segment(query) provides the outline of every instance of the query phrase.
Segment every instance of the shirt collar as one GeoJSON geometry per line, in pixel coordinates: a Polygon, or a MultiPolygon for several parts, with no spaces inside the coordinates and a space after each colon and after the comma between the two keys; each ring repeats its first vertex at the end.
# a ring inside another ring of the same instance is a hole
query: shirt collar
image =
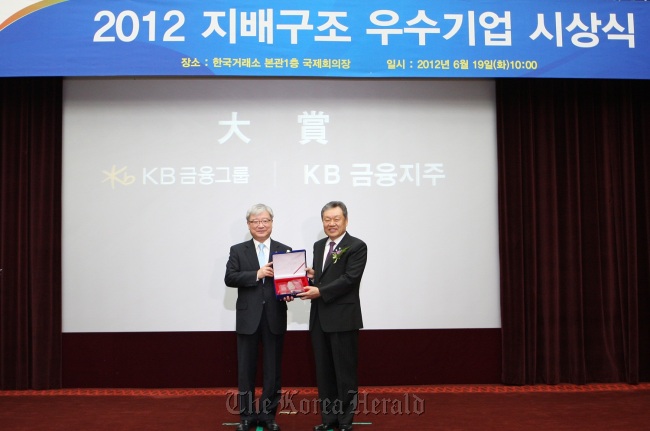
{"type": "Polygon", "coordinates": [[[329,243],[333,241],[335,242],[335,247],[339,247],[338,246],[343,239],[347,233],[348,232],[344,232],[342,235],[335,239],[331,239],[328,237],[326,241],[326,245],[329,246],[329,243]]]}

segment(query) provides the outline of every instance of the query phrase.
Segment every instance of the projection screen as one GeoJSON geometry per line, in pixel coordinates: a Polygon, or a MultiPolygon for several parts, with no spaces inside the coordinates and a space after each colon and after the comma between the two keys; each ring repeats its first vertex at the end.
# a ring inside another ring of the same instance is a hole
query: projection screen
{"type": "MultiPolygon", "coordinates": [[[[266,203],[276,212],[272,238],[306,251],[311,266],[313,243],[324,236],[320,219],[320,208],[330,200],[343,200],[349,208],[349,232],[368,243],[368,261],[360,292],[366,329],[500,328],[497,217],[497,186],[494,81],[480,80],[206,79],[164,79],[83,78],[64,80],[63,244],[63,332],[234,331],[236,289],[226,287],[223,280],[230,245],[250,239],[244,214],[253,203],[266,203]]],[[[307,330],[309,302],[297,300],[289,303],[289,330],[307,330]]]]}

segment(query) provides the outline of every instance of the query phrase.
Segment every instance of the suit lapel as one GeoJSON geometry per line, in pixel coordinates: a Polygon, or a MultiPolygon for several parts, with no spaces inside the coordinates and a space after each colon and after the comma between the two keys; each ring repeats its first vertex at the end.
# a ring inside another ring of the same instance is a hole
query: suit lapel
{"type": "Polygon", "coordinates": [[[315,243],[314,250],[314,260],[313,265],[315,270],[318,274],[322,274],[323,270],[324,250],[324,245],[328,238],[323,238],[325,239],[320,240],[315,243]]]}
{"type": "Polygon", "coordinates": [[[270,246],[270,250],[269,261],[271,261],[271,255],[275,253],[287,251],[285,250],[281,250],[279,244],[273,240],[271,240],[270,246]]]}
{"type": "Polygon", "coordinates": [[[250,267],[256,266],[260,269],[259,262],[257,256],[257,251],[255,247],[255,245],[252,239],[246,243],[246,257],[253,263],[250,267]]]}
{"type": "MultiPolygon", "coordinates": [[[[349,238],[349,233],[348,235],[347,231],[344,237],[339,244],[335,247],[334,251],[342,249],[347,246],[349,238]]],[[[323,269],[323,274],[327,271],[330,266],[334,264],[334,260],[332,258],[323,269]]],[[[326,256],[325,255],[326,253],[324,248],[325,244],[324,243],[322,248],[323,252],[323,260],[324,260],[326,256]]],[[[324,242],[329,245],[329,238],[326,238],[324,242]]]]}
{"type": "Polygon", "coordinates": [[[271,239],[269,254],[268,259],[269,262],[273,260],[272,255],[276,253],[284,253],[289,251],[288,249],[284,249],[279,245],[281,244],[271,239]]]}

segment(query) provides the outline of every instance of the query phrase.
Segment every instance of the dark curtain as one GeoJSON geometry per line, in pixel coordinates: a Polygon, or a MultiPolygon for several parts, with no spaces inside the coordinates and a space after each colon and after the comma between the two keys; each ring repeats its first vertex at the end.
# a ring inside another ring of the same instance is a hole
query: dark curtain
{"type": "Polygon", "coordinates": [[[62,141],[62,80],[57,78],[0,78],[0,332],[0,389],[48,389],[61,387],[61,163],[62,141]]]}
{"type": "Polygon", "coordinates": [[[502,379],[505,384],[620,382],[636,383],[647,376],[648,315],[650,200],[650,81],[518,79],[497,80],[497,107],[502,340],[502,379]]]}

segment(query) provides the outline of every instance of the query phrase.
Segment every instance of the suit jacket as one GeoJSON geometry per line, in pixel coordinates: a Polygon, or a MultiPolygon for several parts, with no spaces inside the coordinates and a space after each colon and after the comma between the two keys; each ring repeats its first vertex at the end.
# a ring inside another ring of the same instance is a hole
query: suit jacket
{"type": "MultiPolygon", "coordinates": [[[[231,247],[224,280],[226,285],[238,289],[238,295],[236,305],[236,332],[242,334],[254,334],[259,325],[264,307],[266,307],[266,314],[271,331],[275,334],[282,334],[286,332],[287,322],[287,302],[276,299],[275,294],[274,281],[273,277],[267,277],[263,280],[257,280],[257,272],[260,267],[257,256],[257,251],[252,239],[231,247]]],[[[290,247],[271,239],[269,254],[269,261],[272,261],[273,253],[289,251],[290,247]]]]}
{"type": "Polygon", "coordinates": [[[336,250],[348,248],[341,254],[337,262],[331,261],[326,267],[322,269],[325,252],[325,244],[331,241],[327,237],[318,241],[314,244],[313,259],[314,276],[313,285],[319,287],[321,297],[311,301],[310,328],[313,328],[315,319],[319,318],[323,332],[336,332],[356,330],[363,327],[359,293],[360,284],[367,260],[367,246],[363,241],[347,233],[338,245],[336,250]]]}

